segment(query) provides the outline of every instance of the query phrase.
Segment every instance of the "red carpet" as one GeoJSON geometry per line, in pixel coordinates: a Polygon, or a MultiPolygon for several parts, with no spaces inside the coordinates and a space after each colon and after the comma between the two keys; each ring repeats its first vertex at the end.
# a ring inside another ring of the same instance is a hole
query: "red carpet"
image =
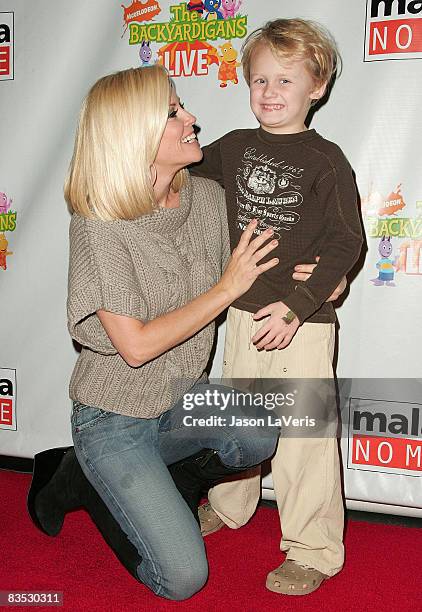
{"type": "MultiPolygon", "coordinates": [[[[210,569],[210,576],[206,587],[192,599],[182,602],[169,602],[156,597],[126,573],[99,535],[87,514],[82,511],[74,512],[67,517],[63,531],[57,538],[50,538],[37,531],[26,514],[25,501],[30,476],[0,471],[1,509],[1,553],[0,590],[64,591],[64,605],[61,609],[71,612],[90,611],[114,612],[142,610],[163,611],[177,610],[206,612],[223,611],[261,612],[267,610],[332,611],[341,612],[352,611],[421,610],[422,533],[421,529],[354,522],[349,522],[346,538],[347,559],[345,569],[315,593],[306,597],[287,597],[271,593],[264,588],[266,573],[281,562],[282,556],[278,550],[279,530],[277,512],[270,508],[261,508],[249,525],[237,531],[224,529],[206,539],[210,569]]],[[[52,610],[57,608],[38,607],[34,609],[52,610]]]]}

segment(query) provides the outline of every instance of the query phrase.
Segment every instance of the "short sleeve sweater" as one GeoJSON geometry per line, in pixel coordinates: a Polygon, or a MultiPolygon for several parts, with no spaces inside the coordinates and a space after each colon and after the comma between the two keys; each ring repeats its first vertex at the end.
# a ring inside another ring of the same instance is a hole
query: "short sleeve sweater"
{"type": "Polygon", "coordinates": [[[134,417],[155,418],[170,408],[202,376],[210,354],[214,337],[214,323],[208,325],[186,341],[137,368],[128,365],[113,346],[96,313],[99,309],[148,321],[184,305],[213,286],[219,279],[229,254],[229,242],[223,190],[214,181],[190,177],[180,193],[180,206],[176,208],[162,208],[133,220],[104,221],[88,219],[73,213],[70,228],[70,248],[68,298],[68,326],[70,334],[82,347],[70,381],[70,397],[85,404],[134,417]]]}

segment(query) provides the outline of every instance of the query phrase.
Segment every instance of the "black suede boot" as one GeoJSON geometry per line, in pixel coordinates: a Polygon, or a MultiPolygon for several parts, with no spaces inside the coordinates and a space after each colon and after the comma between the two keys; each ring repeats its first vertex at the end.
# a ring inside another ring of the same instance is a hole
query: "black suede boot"
{"type": "Polygon", "coordinates": [[[73,447],[47,450],[35,456],[33,477],[28,496],[27,504],[30,515],[35,525],[44,533],[51,536],[57,535],[61,530],[66,513],[81,507],[86,509],[107,543],[112,549],[120,561],[133,576],[138,579],[136,569],[142,560],[136,548],[130,541],[101,498],[85,476],[77,460],[73,447]]]}
{"type": "Polygon", "coordinates": [[[35,525],[44,533],[51,536],[56,536],[61,530],[66,512],[74,509],[82,504],[72,492],[72,472],[75,455],[72,447],[51,449],[40,453],[35,456],[32,482],[28,493],[27,504],[29,513],[35,525]]]}
{"type": "Polygon", "coordinates": [[[232,474],[242,472],[249,468],[234,468],[223,465],[216,450],[209,449],[203,449],[197,453],[167,467],[175,483],[177,488],[188,505],[199,525],[200,522],[198,515],[198,506],[202,496],[206,492],[219,481],[232,474]]]}

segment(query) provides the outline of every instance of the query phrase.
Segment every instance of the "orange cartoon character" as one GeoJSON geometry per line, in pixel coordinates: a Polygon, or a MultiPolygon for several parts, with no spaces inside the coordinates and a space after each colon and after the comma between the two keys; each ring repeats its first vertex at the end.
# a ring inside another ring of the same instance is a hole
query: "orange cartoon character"
{"type": "Polygon", "coordinates": [[[220,61],[220,65],[218,73],[218,78],[220,81],[220,87],[227,87],[227,81],[232,81],[232,83],[237,84],[238,82],[237,73],[237,69],[241,64],[237,61],[238,53],[233,47],[229,41],[218,48],[222,50],[222,55],[217,55],[220,61]]]}
{"type": "Polygon", "coordinates": [[[3,268],[3,270],[7,270],[7,264],[6,260],[7,256],[11,255],[14,253],[8,251],[8,242],[4,234],[5,233],[0,233],[0,268],[3,268]]]}

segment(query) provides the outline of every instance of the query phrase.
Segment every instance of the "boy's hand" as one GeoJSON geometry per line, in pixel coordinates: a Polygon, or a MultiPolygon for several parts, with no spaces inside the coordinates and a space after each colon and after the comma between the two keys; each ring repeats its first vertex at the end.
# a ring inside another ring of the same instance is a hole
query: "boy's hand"
{"type": "Polygon", "coordinates": [[[286,317],[288,321],[291,316],[285,316],[292,311],[282,302],[276,302],[270,304],[263,308],[253,315],[254,320],[258,320],[269,315],[268,321],[257,332],[252,338],[252,341],[258,349],[272,350],[273,349],[283,349],[289,345],[299,326],[299,320],[295,315],[291,322],[287,322],[282,318],[286,317]]]}
{"type": "MultiPolygon", "coordinates": [[[[293,275],[291,276],[296,280],[305,281],[309,279],[317,264],[316,264],[299,264],[295,266],[293,275]]],[[[331,295],[327,298],[326,302],[335,301],[343,293],[347,286],[347,278],[344,276],[336,288],[331,295]]],[[[320,259],[317,255],[316,262],[318,263],[320,259]]]]}

